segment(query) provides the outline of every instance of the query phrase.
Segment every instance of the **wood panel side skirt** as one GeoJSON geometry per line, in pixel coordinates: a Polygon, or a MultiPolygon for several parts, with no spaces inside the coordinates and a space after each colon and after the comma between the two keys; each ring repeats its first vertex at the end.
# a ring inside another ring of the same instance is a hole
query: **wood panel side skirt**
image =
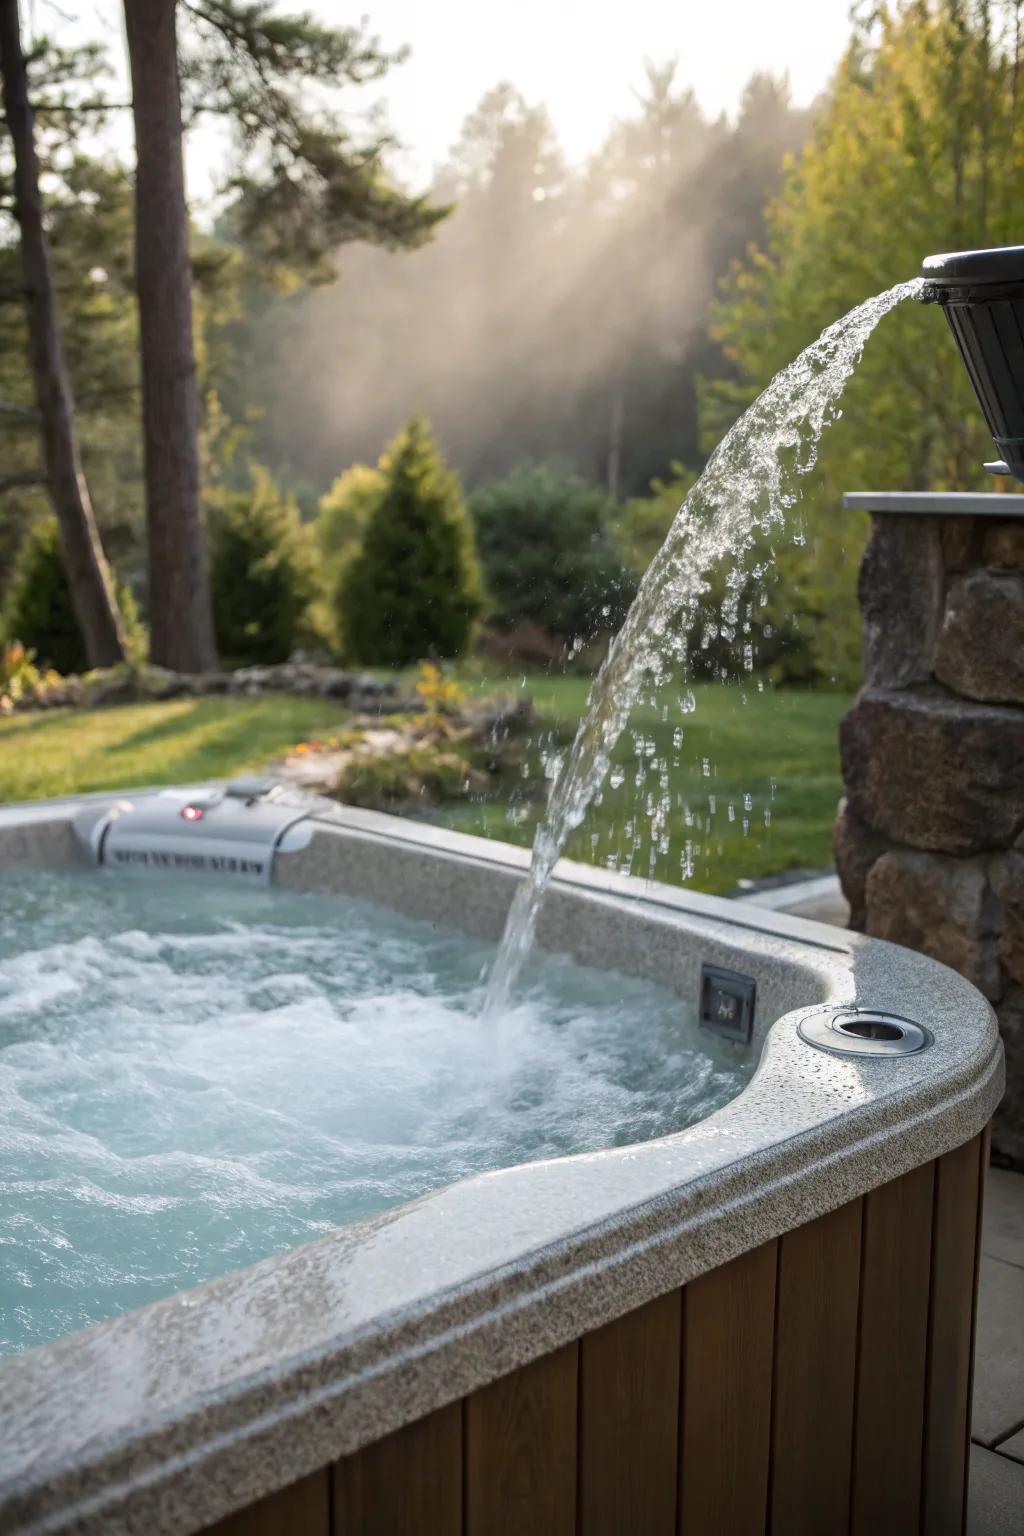
{"type": "Polygon", "coordinates": [[[978,1240],[987,1140],[982,1137],[711,1272],[208,1528],[206,1536],[881,1536],[963,1536],[978,1240]]]}

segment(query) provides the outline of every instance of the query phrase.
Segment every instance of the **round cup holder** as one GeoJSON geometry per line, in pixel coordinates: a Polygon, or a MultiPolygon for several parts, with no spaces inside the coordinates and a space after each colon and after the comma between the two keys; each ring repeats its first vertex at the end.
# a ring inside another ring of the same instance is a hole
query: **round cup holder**
{"type": "Polygon", "coordinates": [[[830,1053],[874,1058],[912,1055],[932,1044],[933,1037],[927,1029],[911,1020],[880,1010],[847,1005],[816,1009],[803,1017],[798,1024],[798,1033],[807,1044],[830,1053]]]}

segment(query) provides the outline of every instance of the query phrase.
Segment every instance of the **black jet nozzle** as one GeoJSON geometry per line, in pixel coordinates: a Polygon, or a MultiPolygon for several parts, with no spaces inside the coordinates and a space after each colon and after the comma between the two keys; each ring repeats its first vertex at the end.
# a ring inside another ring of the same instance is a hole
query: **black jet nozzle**
{"type": "Polygon", "coordinates": [[[985,467],[1024,480],[1024,246],[1009,247],[933,255],[924,260],[921,274],[925,282],[920,299],[942,305],[980,405],[1003,461],[985,467]]]}

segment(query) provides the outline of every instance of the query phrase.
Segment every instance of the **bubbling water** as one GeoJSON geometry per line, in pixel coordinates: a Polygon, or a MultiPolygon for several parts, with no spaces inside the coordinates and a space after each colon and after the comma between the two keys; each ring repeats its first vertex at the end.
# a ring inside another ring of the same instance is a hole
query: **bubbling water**
{"type": "Polygon", "coordinates": [[[619,1146],[672,1134],[714,1112],[743,1089],[756,1060],[698,1028],[694,1010],[668,989],[548,957],[498,1028],[482,1031],[476,1018],[477,982],[492,947],[351,899],[235,887],[207,878],[133,876],[71,869],[0,874],[0,1357],[248,1264],[481,1171],[619,1146]]]}
{"type": "Polygon", "coordinates": [[[866,300],[828,328],[774,379],[725,435],[683,503],[590,690],[587,711],[552,786],[547,811],[535,834],[530,872],[516,894],[486,992],[485,1017],[502,1013],[531,945],[544,892],[568,837],[579,825],[606,776],[616,744],[645,685],[660,687],[675,669],[686,670],[686,638],[708,585],[707,572],[726,555],[741,559],[757,533],[781,524],[799,496],[799,479],[814,468],[821,432],[839,416],[839,399],[875,326],[899,303],[918,294],[923,281],[916,278],[866,300]]]}

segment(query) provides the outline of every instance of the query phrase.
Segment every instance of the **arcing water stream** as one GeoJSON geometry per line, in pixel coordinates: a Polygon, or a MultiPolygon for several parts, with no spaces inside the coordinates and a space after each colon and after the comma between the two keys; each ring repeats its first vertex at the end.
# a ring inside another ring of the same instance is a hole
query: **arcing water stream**
{"type": "Polygon", "coordinates": [[[591,688],[587,712],[555,780],[544,819],[536,832],[529,875],[516,894],[486,992],[485,1016],[502,1012],[531,944],[544,891],[568,836],[580,823],[606,775],[616,743],[647,680],[657,687],[686,663],[686,637],[706,584],[706,573],[724,554],[743,555],[757,531],[782,522],[799,495],[798,478],[814,468],[821,431],[837,417],[839,399],[875,326],[893,307],[920,291],[922,280],[914,279],[867,300],[831,326],[774,379],[724,437],[680,509],[591,688]]]}

